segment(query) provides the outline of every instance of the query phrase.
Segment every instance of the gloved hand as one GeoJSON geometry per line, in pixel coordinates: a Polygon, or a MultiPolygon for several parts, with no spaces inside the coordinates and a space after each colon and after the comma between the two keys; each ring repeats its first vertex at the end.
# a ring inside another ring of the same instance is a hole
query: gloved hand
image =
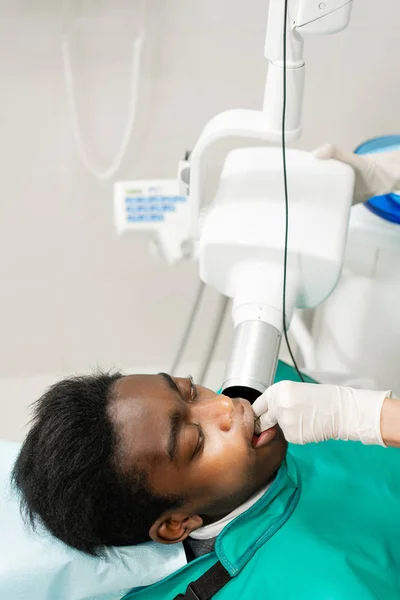
{"type": "Polygon", "coordinates": [[[356,175],[354,204],[363,202],[374,196],[400,191],[400,150],[391,151],[366,155],[358,155],[344,151],[330,144],[328,144],[314,150],[313,155],[319,159],[329,159],[333,158],[349,165],[355,170],[356,175]]]}
{"type": "Polygon", "coordinates": [[[381,434],[381,416],[382,406],[385,398],[391,397],[391,392],[359,390],[331,385],[325,385],[298,383],[286,381],[275,384],[267,389],[255,402],[252,407],[255,414],[259,418],[256,422],[256,434],[272,427],[278,423],[282,430],[287,441],[297,444],[303,444],[333,439],[360,441],[365,444],[378,444],[385,446],[381,434]]]}

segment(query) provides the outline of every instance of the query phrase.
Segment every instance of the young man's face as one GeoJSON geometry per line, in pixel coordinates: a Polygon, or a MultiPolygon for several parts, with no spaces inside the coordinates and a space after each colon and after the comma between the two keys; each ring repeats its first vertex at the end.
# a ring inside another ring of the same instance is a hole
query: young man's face
{"type": "Polygon", "coordinates": [[[189,379],[175,378],[163,375],[133,375],[124,377],[115,384],[115,399],[111,412],[112,420],[120,433],[122,442],[122,468],[125,472],[139,468],[148,474],[149,490],[160,496],[186,496],[184,505],[162,516],[150,530],[151,538],[166,543],[181,541],[197,527],[222,517],[241,504],[270,480],[276,472],[285,456],[287,444],[279,427],[272,433],[270,441],[259,447],[253,447],[254,417],[250,404],[244,399],[231,399],[200,386],[194,386],[189,379]]]}

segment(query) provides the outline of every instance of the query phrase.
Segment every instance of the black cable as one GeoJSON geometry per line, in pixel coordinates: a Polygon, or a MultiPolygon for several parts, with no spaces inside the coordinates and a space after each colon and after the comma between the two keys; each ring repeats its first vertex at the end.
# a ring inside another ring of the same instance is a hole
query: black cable
{"type": "Polygon", "coordinates": [[[284,258],[283,293],[283,329],[285,340],[294,366],[301,382],[305,381],[299,369],[295,359],[288,339],[286,317],[286,292],[287,270],[288,244],[289,222],[288,182],[287,181],[286,150],[286,146],[285,133],[286,123],[287,77],[286,69],[287,61],[287,31],[288,9],[288,0],[285,0],[284,9],[283,51],[283,100],[282,123],[282,152],[285,198],[285,235],[284,258]]]}

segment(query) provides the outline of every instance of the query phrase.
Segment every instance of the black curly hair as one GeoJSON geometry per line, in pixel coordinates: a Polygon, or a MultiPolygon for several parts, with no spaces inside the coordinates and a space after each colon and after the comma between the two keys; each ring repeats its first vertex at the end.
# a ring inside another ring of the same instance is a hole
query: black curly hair
{"type": "Polygon", "coordinates": [[[167,510],[183,503],[183,498],[161,498],[154,495],[148,490],[146,473],[137,471],[129,474],[120,472],[118,458],[120,449],[118,432],[114,428],[109,408],[113,398],[114,385],[123,375],[119,373],[100,373],[93,375],[69,378],[55,384],[35,403],[32,427],[25,440],[13,470],[12,478],[15,485],[21,493],[21,506],[23,514],[33,527],[40,521],[53,534],[68,545],[92,555],[97,554],[106,546],[118,546],[131,545],[149,541],[149,530],[154,521],[167,510]]]}

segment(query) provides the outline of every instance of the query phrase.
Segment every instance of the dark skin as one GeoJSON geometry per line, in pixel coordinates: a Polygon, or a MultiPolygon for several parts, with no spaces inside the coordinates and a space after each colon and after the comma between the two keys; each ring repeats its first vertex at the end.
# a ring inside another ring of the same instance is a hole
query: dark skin
{"type": "Polygon", "coordinates": [[[274,477],[286,453],[287,445],[280,428],[269,443],[259,448],[253,448],[254,417],[250,404],[244,399],[231,399],[200,386],[195,386],[190,379],[174,378],[162,375],[132,375],[121,378],[115,385],[115,398],[110,409],[111,417],[121,437],[122,459],[121,469],[125,472],[140,468],[147,474],[150,491],[161,496],[171,495],[186,496],[183,505],[160,516],[150,529],[149,534],[153,540],[163,543],[174,543],[183,541],[197,528],[221,518],[236,508],[264,486],[274,477]]]}

